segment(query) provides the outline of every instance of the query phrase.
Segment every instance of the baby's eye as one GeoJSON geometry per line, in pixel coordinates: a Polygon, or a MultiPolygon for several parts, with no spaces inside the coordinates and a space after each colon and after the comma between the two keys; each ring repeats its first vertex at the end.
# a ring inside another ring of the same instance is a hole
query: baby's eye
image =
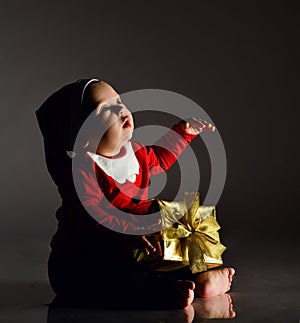
{"type": "Polygon", "coordinates": [[[110,110],[110,106],[109,105],[105,105],[101,108],[101,112],[106,112],[110,110]]]}
{"type": "Polygon", "coordinates": [[[116,102],[118,104],[122,104],[122,103],[121,99],[117,99],[116,102]]]}

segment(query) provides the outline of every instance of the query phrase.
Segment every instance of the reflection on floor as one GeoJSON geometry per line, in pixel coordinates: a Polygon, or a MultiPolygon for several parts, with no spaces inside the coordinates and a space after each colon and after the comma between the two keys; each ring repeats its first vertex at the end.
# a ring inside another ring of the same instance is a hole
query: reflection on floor
{"type": "MultiPolygon", "coordinates": [[[[258,255],[257,248],[247,249],[245,260],[245,249],[239,253],[238,250],[234,250],[234,257],[227,257],[228,266],[233,264],[237,271],[233,284],[232,291],[228,294],[207,299],[201,299],[197,298],[191,307],[185,310],[162,311],[150,310],[113,310],[72,308],[51,304],[54,295],[47,283],[25,284],[18,283],[12,284],[0,283],[0,322],[11,323],[27,322],[34,323],[93,323],[112,322],[116,323],[133,322],[181,323],[186,322],[200,323],[207,322],[218,322],[227,318],[232,322],[254,323],[269,322],[300,322],[300,295],[299,262],[297,257],[279,257],[276,248],[272,248],[273,253],[258,255]]],[[[116,298],[114,302],[122,302],[122,297],[116,298]]]]}

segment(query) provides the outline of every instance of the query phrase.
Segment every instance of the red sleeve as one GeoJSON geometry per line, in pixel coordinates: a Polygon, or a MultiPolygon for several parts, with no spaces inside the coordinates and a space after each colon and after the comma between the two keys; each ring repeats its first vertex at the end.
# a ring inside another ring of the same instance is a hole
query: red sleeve
{"type": "MultiPolygon", "coordinates": [[[[99,187],[99,185],[93,168],[91,164],[91,170],[88,172],[82,169],[73,170],[73,176],[77,176],[76,183],[76,187],[78,195],[80,196],[81,204],[85,209],[97,222],[96,226],[102,225],[111,229],[115,231],[120,232],[126,233],[128,231],[136,229],[135,224],[130,219],[126,220],[116,214],[111,214],[101,207],[101,202],[105,196],[99,187]]],[[[115,210],[116,213],[119,210],[115,210]]]]}
{"type": "Polygon", "coordinates": [[[151,175],[158,174],[164,170],[168,170],[171,166],[178,158],[184,150],[197,135],[189,134],[184,131],[181,122],[172,128],[169,132],[158,140],[154,145],[146,147],[148,153],[149,167],[151,171],[151,175]]]}
{"type": "MultiPolygon", "coordinates": [[[[108,228],[108,231],[128,234],[132,234],[136,233],[143,234],[143,228],[145,225],[145,219],[142,215],[138,216],[140,210],[144,210],[143,215],[153,211],[147,208],[154,206],[146,200],[143,205],[135,206],[129,197],[120,192],[114,196],[110,196],[109,202],[100,188],[96,175],[95,164],[90,158],[85,157],[79,162],[77,162],[73,168],[73,179],[76,189],[76,193],[80,200],[76,199],[65,199],[65,204],[68,209],[69,218],[73,225],[79,229],[90,235],[96,235],[103,234],[103,227],[108,228]],[[127,207],[122,211],[113,206],[114,200],[123,201],[123,205],[127,207]]],[[[154,217],[153,224],[157,223],[158,219],[154,217]]],[[[160,230],[159,224],[156,231],[160,230]]],[[[149,218],[146,221],[149,226],[149,218]]]]}

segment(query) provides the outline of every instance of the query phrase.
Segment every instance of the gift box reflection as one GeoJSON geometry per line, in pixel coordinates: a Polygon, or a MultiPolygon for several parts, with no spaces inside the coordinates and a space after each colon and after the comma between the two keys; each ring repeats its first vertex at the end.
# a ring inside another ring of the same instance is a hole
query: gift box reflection
{"type": "Polygon", "coordinates": [[[192,273],[196,273],[201,272],[214,265],[221,265],[223,262],[221,257],[226,247],[221,244],[218,231],[220,227],[216,220],[216,208],[213,206],[206,206],[200,205],[200,198],[199,193],[184,193],[184,201],[179,202],[171,201],[158,200],[159,206],[161,211],[163,227],[163,234],[162,238],[164,243],[163,260],[173,261],[178,262],[183,265],[189,265],[192,273]]]}

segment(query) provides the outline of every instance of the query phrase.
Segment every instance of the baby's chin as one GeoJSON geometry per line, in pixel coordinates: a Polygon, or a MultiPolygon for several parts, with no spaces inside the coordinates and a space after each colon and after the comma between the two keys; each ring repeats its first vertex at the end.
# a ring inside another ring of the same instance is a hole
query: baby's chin
{"type": "Polygon", "coordinates": [[[124,146],[132,139],[133,133],[134,132],[130,132],[124,136],[122,140],[123,146],[124,146]]]}
{"type": "Polygon", "coordinates": [[[128,138],[127,141],[127,142],[132,139],[133,135],[133,129],[129,132],[128,133],[126,136],[128,138]]]}

